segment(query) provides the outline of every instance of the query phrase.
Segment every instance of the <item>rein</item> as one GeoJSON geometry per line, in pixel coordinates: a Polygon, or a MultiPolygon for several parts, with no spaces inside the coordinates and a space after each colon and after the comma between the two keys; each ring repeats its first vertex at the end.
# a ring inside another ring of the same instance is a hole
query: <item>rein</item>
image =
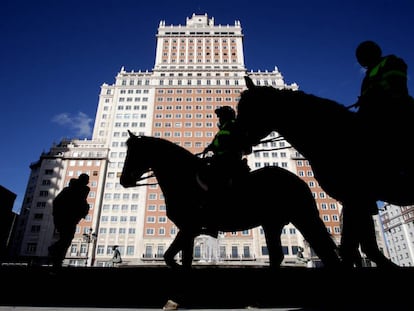
{"type": "Polygon", "coordinates": [[[157,182],[153,183],[139,183],[140,181],[145,180],[150,178],[155,177],[154,173],[152,173],[146,176],[142,177],[140,177],[137,181],[136,185],[137,187],[144,186],[148,186],[155,185],[159,184],[157,182]]]}

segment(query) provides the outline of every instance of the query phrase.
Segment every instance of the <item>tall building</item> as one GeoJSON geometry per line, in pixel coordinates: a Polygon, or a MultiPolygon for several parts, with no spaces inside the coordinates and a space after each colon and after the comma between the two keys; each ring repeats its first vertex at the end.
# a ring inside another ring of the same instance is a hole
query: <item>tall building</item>
{"type": "MultiPolygon", "coordinates": [[[[156,183],[150,186],[124,189],[120,184],[119,179],[126,154],[126,142],[129,130],[137,134],[148,135],[167,139],[195,153],[201,152],[211,141],[217,130],[214,109],[224,105],[235,106],[245,86],[244,76],[249,75],[255,84],[297,90],[298,84],[286,84],[277,66],[271,71],[247,71],[244,61],[242,28],[238,20],[232,25],[218,25],[207,15],[193,15],[182,25],[166,25],[165,21],[160,22],[157,34],[157,46],[153,71],[129,71],[122,67],[113,84],[102,84],[96,115],[92,140],[84,143],[100,150],[99,165],[94,169],[97,173],[95,197],[90,197],[92,207],[89,219],[81,222],[78,235],[67,255],[67,262],[73,264],[86,263],[105,267],[112,256],[112,245],[118,245],[125,264],[162,263],[163,254],[179,230],[167,217],[163,195],[156,183]]],[[[47,243],[53,239],[50,209],[53,197],[73,175],[92,170],[84,166],[86,158],[74,156],[76,146],[60,154],[51,148],[51,156],[42,155],[40,163],[32,166],[32,174],[23,208],[26,218],[19,251],[28,257],[31,252],[39,256],[47,256],[47,243]],[[49,185],[47,173],[49,166],[53,174],[49,185]],[[42,197],[48,188],[47,201],[42,197]],[[40,208],[44,214],[42,217],[37,215],[40,208]],[[40,225],[26,225],[31,221],[40,225]],[[69,165],[80,165],[79,170],[69,165]],[[41,232],[49,236],[42,238],[41,232]]],[[[340,219],[341,205],[326,194],[319,186],[307,161],[282,138],[258,145],[247,159],[252,170],[269,165],[277,165],[294,172],[306,181],[314,194],[321,216],[333,238],[338,242],[340,234],[340,219]]],[[[250,230],[220,234],[217,241],[203,236],[197,238],[194,251],[196,260],[244,263],[267,263],[268,257],[263,231],[260,227],[250,230]]],[[[281,235],[285,257],[285,264],[304,265],[305,261],[298,260],[298,251],[304,250],[305,259],[317,261],[303,237],[292,225],[287,225],[281,235]]],[[[271,133],[270,137],[276,137],[278,133],[271,133]]],[[[277,188],[274,193],[264,195],[277,195],[277,188]]]]}
{"type": "Polygon", "coordinates": [[[379,213],[382,220],[385,238],[388,247],[390,259],[396,264],[400,266],[410,267],[414,266],[414,206],[398,206],[390,204],[385,204],[379,213]]]}
{"type": "Polygon", "coordinates": [[[52,146],[49,151],[41,154],[40,159],[30,165],[31,171],[24,199],[18,220],[15,226],[11,253],[11,257],[23,261],[39,264],[47,264],[48,248],[58,237],[54,229],[52,210],[52,201],[63,188],[68,185],[71,178],[76,178],[82,173],[87,173],[90,177],[89,185],[91,189],[88,198],[90,210],[86,218],[81,221],[77,227],[76,233],[67,255],[67,263],[74,265],[87,265],[87,259],[92,260],[92,256],[87,256],[92,250],[92,243],[88,239],[94,236],[98,221],[103,191],[102,186],[106,173],[108,154],[108,148],[101,143],[90,140],[62,140],[59,144],[52,146]]]}

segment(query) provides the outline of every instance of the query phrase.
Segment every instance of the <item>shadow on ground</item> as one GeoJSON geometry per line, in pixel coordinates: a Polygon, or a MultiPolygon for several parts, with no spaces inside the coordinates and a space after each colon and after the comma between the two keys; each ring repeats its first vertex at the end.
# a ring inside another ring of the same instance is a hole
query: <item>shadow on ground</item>
{"type": "Polygon", "coordinates": [[[414,277],[414,268],[401,268],[393,271],[374,268],[365,268],[349,270],[330,270],[322,268],[282,268],[276,271],[265,267],[225,267],[207,266],[197,267],[189,271],[178,271],[163,267],[127,267],[123,268],[79,267],[65,267],[56,273],[49,267],[19,267],[0,267],[0,277],[3,284],[0,299],[0,306],[62,307],[81,308],[154,308],[161,309],[169,299],[179,303],[179,309],[223,309],[254,308],[287,308],[309,310],[402,310],[412,306],[412,287],[405,284],[411,284],[414,277]]]}

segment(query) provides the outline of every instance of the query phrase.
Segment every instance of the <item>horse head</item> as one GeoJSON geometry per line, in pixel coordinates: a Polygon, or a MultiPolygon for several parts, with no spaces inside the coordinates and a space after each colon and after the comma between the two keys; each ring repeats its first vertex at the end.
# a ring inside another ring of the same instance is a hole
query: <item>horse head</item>
{"type": "Polygon", "coordinates": [[[268,135],[272,130],[274,119],[273,121],[274,116],[267,108],[269,105],[274,104],[274,96],[276,89],[269,86],[256,86],[249,77],[245,76],[245,78],[247,89],[241,93],[240,99],[237,105],[237,115],[236,122],[245,133],[249,143],[253,145],[257,144],[260,140],[268,135]]]}
{"type": "Polygon", "coordinates": [[[126,143],[128,149],[126,155],[122,172],[120,179],[120,182],[123,187],[133,187],[137,186],[137,182],[142,179],[142,175],[149,171],[150,169],[149,157],[145,155],[145,146],[143,146],[143,143],[146,138],[141,136],[135,136],[132,132],[128,130],[129,137],[126,143]]]}

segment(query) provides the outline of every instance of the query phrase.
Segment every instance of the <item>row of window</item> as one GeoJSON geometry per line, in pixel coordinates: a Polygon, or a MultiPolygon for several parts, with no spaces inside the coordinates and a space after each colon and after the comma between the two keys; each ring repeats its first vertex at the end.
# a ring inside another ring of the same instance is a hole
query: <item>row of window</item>
{"type": "MultiPolygon", "coordinates": [[[[201,44],[208,44],[212,43],[221,44],[225,43],[227,44],[229,42],[234,44],[236,43],[236,39],[226,39],[228,38],[216,39],[207,38],[199,39],[194,39],[190,38],[184,39],[176,39],[172,38],[174,39],[164,39],[163,41],[164,47],[170,45],[174,45],[178,43],[183,44],[191,44],[195,42],[201,44]]],[[[220,35],[227,34],[225,35],[234,34],[234,32],[224,32],[226,33],[218,32],[208,32],[196,33],[194,32],[189,34],[209,35],[220,35]]],[[[165,34],[174,34],[178,35],[178,33],[170,32],[165,32],[165,34]]],[[[181,33],[184,34],[186,33],[181,33]]]]}
{"type": "Polygon", "coordinates": [[[104,193],[104,199],[109,200],[113,199],[114,200],[120,200],[121,198],[124,200],[132,199],[133,200],[137,200],[139,196],[138,197],[138,193],[122,193],[124,194],[118,193],[104,193]]]}
{"type": "MultiPolygon", "coordinates": [[[[202,102],[220,102],[218,103],[224,102],[228,103],[235,102],[237,103],[239,100],[239,98],[225,97],[226,98],[220,97],[208,97],[204,98],[200,97],[196,97],[198,98],[195,98],[195,102],[201,103],[202,102]]],[[[184,101],[182,97],[165,97],[167,98],[161,97],[157,97],[156,100],[158,102],[164,102],[164,100],[169,103],[174,102],[172,101],[178,102],[182,102],[184,101]]],[[[193,98],[191,97],[185,97],[185,102],[193,102],[193,98]]]]}
{"type": "MultiPolygon", "coordinates": [[[[193,63],[194,61],[194,60],[190,58],[191,59],[179,59],[179,63],[193,63]]],[[[224,58],[225,59],[214,59],[214,63],[228,63],[228,59],[224,58]]],[[[173,59],[167,60],[168,59],[163,59],[162,63],[167,63],[172,62],[170,63],[178,62],[178,60],[174,58],[173,59]]],[[[196,59],[196,62],[199,63],[209,63],[212,61],[209,59],[204,59],[206,60],[200,59],[196,59]]],[[[237,58],[235,58],[230,61],[233,63],[237,63],[237,58]]],[[[238,85],[238,83],[235,83],[235,85],[238,85]]],[[[191,85],[191,83],[187,84],[190,85],[191,85]]],[[[162,84],[160,83],[160,85],[164,85],[162,84]]],[[[218,83],[217,85],[219,85],[218,83]]]]}
{"type": "MultiPolygon", "coordinates": [[[[212,122],[194,122],[196,123],[188,122],[184,122],[184,124],[181,122],[177,122],[171,123],[173,122],[155,122],[154,124],[154,128],[172,128],[170,127],[179,128],[194,128],[192,127],[199,128],[210,128],[214,127],[212,122]]],[[[195,131],[188,132],[183,132],[179,131],[181,132],[174,132],[174,134],[173,135],[164,133],[164,136],[172,137],[170,136],[178,137],[182,137],[180,136],[187,137],[201,137],[203,136],[202,132],[193,132],[195,131]]]]}
{"type": "MultiPolygon", "coordinates": [[[[147,89],[121,89],[119,90],[120,94],[149,94],[149,90],[147,89]]],[[[135,84],[133,82],[134,80],[130,80],[130,86],[135,84]],[[131,85],[131,81],[132,81],[132,83],[131,85]]],[[[139,85],[138,81],[142,81],[140,80],[138,80],[137,83],[137,85],[139,85]]]]}
{"type": "MultiPolygon", "coordinates": [[[[201,77],[205,76],[206,77],[210,77],[214,75],[210,72],[203,73],[199,72],[193,75],[193,73],[191,72],[184,73],[178,72],[180,73],[169,72],[168,77],[172,77],[176,76],[178,77],[182,77],[186,76],[187,77],[191,77],[195,76],[197,77],[201,77]]],[[[228,73],[222,73],[218,72],[214,74],[215,78],[222,76],[230,78],[238,78],[238,74],[236,73],[232,74],[228,73]]],[[[191,89],[187,89],[183,90],[178,89],[179,90],[176,90],[177,94],[182,93],[185,91],[185,93],[190,94],[194,91],[191,89]]],[[[194,90],[197,94],[203,93],[203,90],[195,89],[197,90],[194,90]]],[[[160,77],[166,77],[166,73],[160,73],[160,77]]],[[[212,90],[204,90],[205,93],[212,93],[212,90]]],[[[236,88],[235,92],[238,93],[241,91],[237,89],[236,88]]],[[[173,90],[168,90],[168,92],[169,92],[173,90]]],[[[220,90],[215,90],[215,92],[216,92],[220,90]]]]}
{"type": "Polygon", "coordinates": [[[132,205],[124,204],[115,204],[111,205],[107,204],[103,204],[102,209],[102,211],[137,211],[138,209],[138,205],[136,204],[130,204],[132,205]]]}
{"type": "MultiPolygon", "coordinates": [[[[208,86],[212,85],[219,86],[224,85],[229,86],[231,85],[236,86],[243,85],[243,84],[242,80],[224,80],[215,79],[217,80],[205,79],[200,79],[196,80],[190,79],[185,80],[183,79],[174,80],[170,79],[167,80],[161,79],[158,80],[158,85],[162,86],[167,85],[171,86],[174,85],[179,85],[177,86],[185,85],[189,86],[193,85],[202,86],[208,86]]],[[[276,85],[276,82],[272,82],[271,85],[276,85]]]]}
{"type": "Polygon", "coordinates": [[[149,98],[147,97],[142,97],[144,98],[138,97],[121,97],[117,100],[120,102],[148,102],[149,98]]]}
{"type": "Polygon", "coordinates": [[[110,216],[102,215],[100,221],[103,223],[112,222],[118,222],[118,218],[121,223],[123,222],[127,222],[136,223],[137,221],[137,217],[135,216],[119,216],[119,217],[114,215],[110,216]]]}
{"type": "MultiPolygon", "coordinates": [[[[157,84],[161,85],[218,85],[216,86],[225,85],[229,85],[240,86],[244,85],[243,79],[214,79],[216,80],[208,79],[199,79],[195,80],[191,79],[187,79],[185,84],[183,79],[159,79],[157,84]]],[[[255,79],[254,81],[255,85],[274,86],[281,87],[285,86],[282,79],[255,79]]],[[[147,78],[143,84],[142,80],[138,80],[130,79],[128,84],[127,80],[122,80],[121,83],[122,86],[130,85],[131,86],[138,85],[142,85],[149,86],[151,81],[147,78]]],[[[112,89],[106,89],[106,95],[112,95],[112,89]]],[[[177,77],[183,77],[183,73],[178,73],[177,77]]],[[[164,58],[163,63],[168,63],[164,58]]],[[[222,61],[227,63],[227,58],[222,61]]],[[[191,74],[187,74],[187,77],[191,77],[191,74]]],[[[198,77],[200,77],[203,75],[199,74],[198,77]]],[[[237,62],[234,58],[233,62],[237,62]]],[[[184,62],[182,59],[180,62],[184,62]]],[[[199,59],[198,62],[202,62],[199,59]]],[[[146,93],[149,93],[148,89],[146,93]]],[[[208,73],[205,75],[209,76],[208,73]]],[[[218,63],[218,60],[215,61],[218,63]]]]}

